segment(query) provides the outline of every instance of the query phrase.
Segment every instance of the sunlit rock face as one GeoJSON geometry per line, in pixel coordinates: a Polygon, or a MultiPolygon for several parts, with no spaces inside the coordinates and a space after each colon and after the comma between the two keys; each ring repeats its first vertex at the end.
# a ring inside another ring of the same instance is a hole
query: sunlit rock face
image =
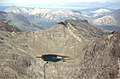
{"type": "Polygon", "coordinates": [[[37,31],[25,32],[19,31],[21,32],[14,33],[4,30],[0,30],[0,79],[115,79],[119,78],[119,64],[120,52],[119,54],[120,48],[120,33],[112,32],[114,33],[106,33],[90,25],[86,20],[82,21],[78,20],[66,20],[65,22],[59,23],[53,26],[52,28],[44,30],[37,31]],[[45,61],[41,58],[36,58],[40,56],[47,55],[45,54],[54,55],[58,55],[58,58],[62,58],[61,57],[65,58],[65,61],[52,62],[50,61],[45,61]]]}

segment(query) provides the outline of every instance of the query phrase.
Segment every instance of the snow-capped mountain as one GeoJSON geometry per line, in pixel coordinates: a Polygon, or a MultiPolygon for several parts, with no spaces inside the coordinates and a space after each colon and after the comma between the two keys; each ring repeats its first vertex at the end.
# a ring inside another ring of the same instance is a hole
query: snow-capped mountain
{"type": "Polygon", "coordinates": [[[28,13],[29,15],[42,14],[46,14],[52,11],[48,9],[35,8],[31,8],[33,9],[30,9],[28,13]]]}
{"type": "Polygon", "coordinates": [[[36,24],[41,26],[45,28],[49,27],[56,23],[61,22],[65,21],[63,20],[72,19],[87,19],[90,17],[84,14],[78,13],[80,12],[76,12],[69,10],[55,10],[51,11],[53,10],[43,9],[37,9],[39,10],[35,9],[31,11],[29,11],[33,13],[29,13],[29,20],[35,23],[36,24]]]}
{"type": "Polygon", "coordinates": [[[100,18],[106,15],[111,13],[112,11],[108,9],[98,9],[93,12],[94,13],[92,17],[95,18],[100,18]]]}
{"type": "Polygon", "coordinates": [[[64,21],[66,19],[82,19],[83,17],[80,13],[71,11],[69,10],[56,10],[58,11],[53,11],[46,15],[44,18],[46,21],[55,21],[59,22],[60,21],[64,21]]]}
{"type": "Polygon", "coordinates": [[[84,20],[89,19],[89,16],[85,14],[83,14],[79,12],[68,10],[52,10],[48,9],[36,8],[30,8],[28,9],[20,7],[12,6],[13,7],[9,7],[3,11],[9,13],[7,12],[11,12],[16,14],[20,14],[27,18],[29,21],[30,22],[35,25],[41,27],[45,28],[49,28],[51,26],[56,23],[61,22],[68,19],[75,19],[73,20],[77,19],[81,19],[84,20]]]}
{"type": "Polygon", "coordinates": [[[51,14],[55,15],[59,15],[57,14],[62,15],[69,15],[67,14],[71,15],[76,14],[80,14],[78,12],[74,12],[70,10],[55,10],[57,11],[52,11],[51,14]]]}
{"type": "Polygon", "coordinates": [[[22,8],[14,6],[12,6],[7,8],[3,11],[6,12],[11,12],[19,14],[26,13],[29,11],[25,8],[22,8]]]}
{"type": "MultiPolygon", "coordinates": [[[[11,18],[14,22],[13,23],[19,26],[20,26],[20,24],[23,26],[28,26],[33,27],[31,26],[35,27],[33,26],[40,28],[42,28],[40,27],[47,29],[45,28],[49,28],[55,24],[60,22],[64,22],[65,20],[70,19],[79,20],[77,19],[83,20],[87,20],[92,24],[99,26],[118,26],[116,27],[120,26],[120,11],[119,9],[114,11],[110,9],[100,8],[102,9],[96,9],[92,10],[92,13],[87,15],[87,14],[84,13],[84,14],[78,11],[66,10],[62,9],[64,10],[54,10],[39,8],[25,8],[13,6],[11,7],[9,7],[3,11],[7,12],[5,13],[9,13],[9,18],[7,14],[7,19],[11,18]],[[12,13],[14,13],[15,16],[14,17],[12,13]],[[11,14],[8,12],[12,12],[11,14]],[[23,21],[22,19],[23,17],[23,21]]],[[[2,15],[0,16],[6,18],[6,16],[2,16],[2,15]]]]}
{"type": "Polygon", "coordinates": [[[40,29],[42,28],[38,27],[29,21],[27,17],[23,16],[22,14],[18,14],[10,12],[6,13],[8,12],[0,12],[0,19],[4,19],[9,22],[9,23],[18,27],[19,29],[24,30],[32,30],[40,29]]]}
{"type": "Polygon", "coordinates": [[[119,23],[120,25],[120,9],[113,11],[106,15],[105,15],[102,17],[95,19],[94,19],[92,23],[96,25],[105,26],[120,26],[119,23]]]}
{"type": "Polygon", "coordinates": [[[111,25],[109,26],[115,25],[113,26],[117,25],[117,20],[113,17],[109,15],[105,16],[101,18],[95,19],[93,22],[93,24],[101,26],[108,26],[111,25]]]}
{"type": "Polygon", "coordinates": [[[92,23],[93,24],[102,29],[112,31],[120,31],[120,9],[116,10],[115,10],[106,15],[103,16],[99,18],[93,20],[92,23]]]}
{"type": "Polygon", "coordinates": [[[97,9],[99,10],[95,10],[94,13],[108,13],[112,11],[108,9],[97,9]]]}

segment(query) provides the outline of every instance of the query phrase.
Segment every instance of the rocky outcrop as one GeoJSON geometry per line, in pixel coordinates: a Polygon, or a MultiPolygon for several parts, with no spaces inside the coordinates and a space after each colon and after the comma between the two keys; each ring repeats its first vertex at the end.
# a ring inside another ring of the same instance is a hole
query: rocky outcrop
{"type": "Polygon", "coordinates": [[[21,30],[15,26],[12,25],[8,23],[9,22],[4,19],[3,19],[1,20],[0,21],[0,30],[4,31],[15,32],[20,32],[21,30]]]}
{"type": "Polygon", "coordinates": [[[120,50],[119,51],[120,46],[118,45],[120,42],[118,39],[120,38],[118,37],[120,33],[116,33],[118,34],[114,34],[103,36],[102,38],[95,40],[89,44],[90,45],[85,46],[84,51],[85,49],[84,53],[84,57],[83,62],[84,62],[83,71],[81,72],[84,72],[80,74],[80,79],[84,79],[82,78],[88,79],[86,78],[93,79],[117,79],[117,78],[119,79],[118,74],[119,67],[118,66],[118,62],[119,54],[118,50],[119,52],[120,50]]]}
{"type": "MultiPolygon", "coordinates": [[[[104,32],[101,30],[89,24],[87,20],[66,20],[65,23],[69,30],[74,31],[75,31],[75,33],[77,32],[80,37],[80,35],[84,37],[81,38],[89,38],[98,37],[102,36],[104,32]]],[[[76,34],[76,35],[77,35],[78,34],[76,34]]]]}
{"type": "Polygon", "coordinates": [[[116,32],[107,34],[100,30],[90,25],[87,21],[82,21],[78,20],[76,21],[72,20],[68,20],[62,23],[59,23],[55,25],[51,28],[46,30],[35,31],[31,32],[21,32],[13,34],[9,32],[1,31],[0,32],[0,79],[115,79],[119,78],[120,73],[119,71],[120,65],[119,61],[120,55],[119,50],[120,52],[120,33],[116,33],[116,32]],[[55,56],[56,55],[64,57],[69,57],[69,59],[65,59],[65,62],[61,61],[57,62],[48,62],[48,63],[41,58],[39,58],[39,56],[43,56],[47,54],[55,56]]]}

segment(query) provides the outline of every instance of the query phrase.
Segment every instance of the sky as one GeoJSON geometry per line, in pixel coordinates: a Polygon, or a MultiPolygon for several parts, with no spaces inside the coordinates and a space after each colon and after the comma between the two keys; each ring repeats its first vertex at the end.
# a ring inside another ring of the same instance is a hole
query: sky
{"type": "Polygon", "coordinates": [[[103,7],[110,8],[120,8],[120,0],[0,0],[0,5],[5,6],[17,6],[30,7],[34,7],[49,8],[69,8],[67,9],[73,8],[80,9],[95,8],[103,7]]]}
{"type": "Polygon", "coordinates": [[[37,3],[35,2],[40,3],[54,3],[52,2],[59,3],[68,3],[73,2],[71,3],[78,2],[120,2],[120,0],[0,0],[0,2],[4,3],[8,2],[9,3],[29,3],[27,2],[32,3],[37,3]]]}

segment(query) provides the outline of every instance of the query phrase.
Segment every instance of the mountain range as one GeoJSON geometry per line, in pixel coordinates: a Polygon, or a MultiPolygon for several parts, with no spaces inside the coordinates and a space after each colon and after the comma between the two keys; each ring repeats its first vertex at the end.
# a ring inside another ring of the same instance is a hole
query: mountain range
{"type": "Polygon", "coordinates": [[[23,30],[25,30],[30,29],[28,30],[38,29],[36,25],[32,24],[28,19],[29,18],[27,18],[23,15],[22,14],[18,14],[10,12],[0,12],[0,17],[1,21],[3,19],[5,19],[13,25],[14,25],[23,30]]]}
{"type": "Polygon", "coordinates": [[[119,17],[120,11],[119,9],[116,10],[103,8],[92,10],[92,13],[86,13],[86,14],[79,11],[67,10],[54,10],[39,8],[28,8],[12,6],[13,7],[8,7],[1,11],[0,14],[0,18],[2,19],[11,20],[11,24],[15,25],[21,29],[31,29],[29,30],[45,29],[49,28],[55,24],[61,22],[63,22],[68,19],[81,20],[88,20],[89,23],[96,26],[97,27],[101,29],[113,31],[119,31],[120,29],[119,30],[120,25],[120,21],[119,17]]]}

